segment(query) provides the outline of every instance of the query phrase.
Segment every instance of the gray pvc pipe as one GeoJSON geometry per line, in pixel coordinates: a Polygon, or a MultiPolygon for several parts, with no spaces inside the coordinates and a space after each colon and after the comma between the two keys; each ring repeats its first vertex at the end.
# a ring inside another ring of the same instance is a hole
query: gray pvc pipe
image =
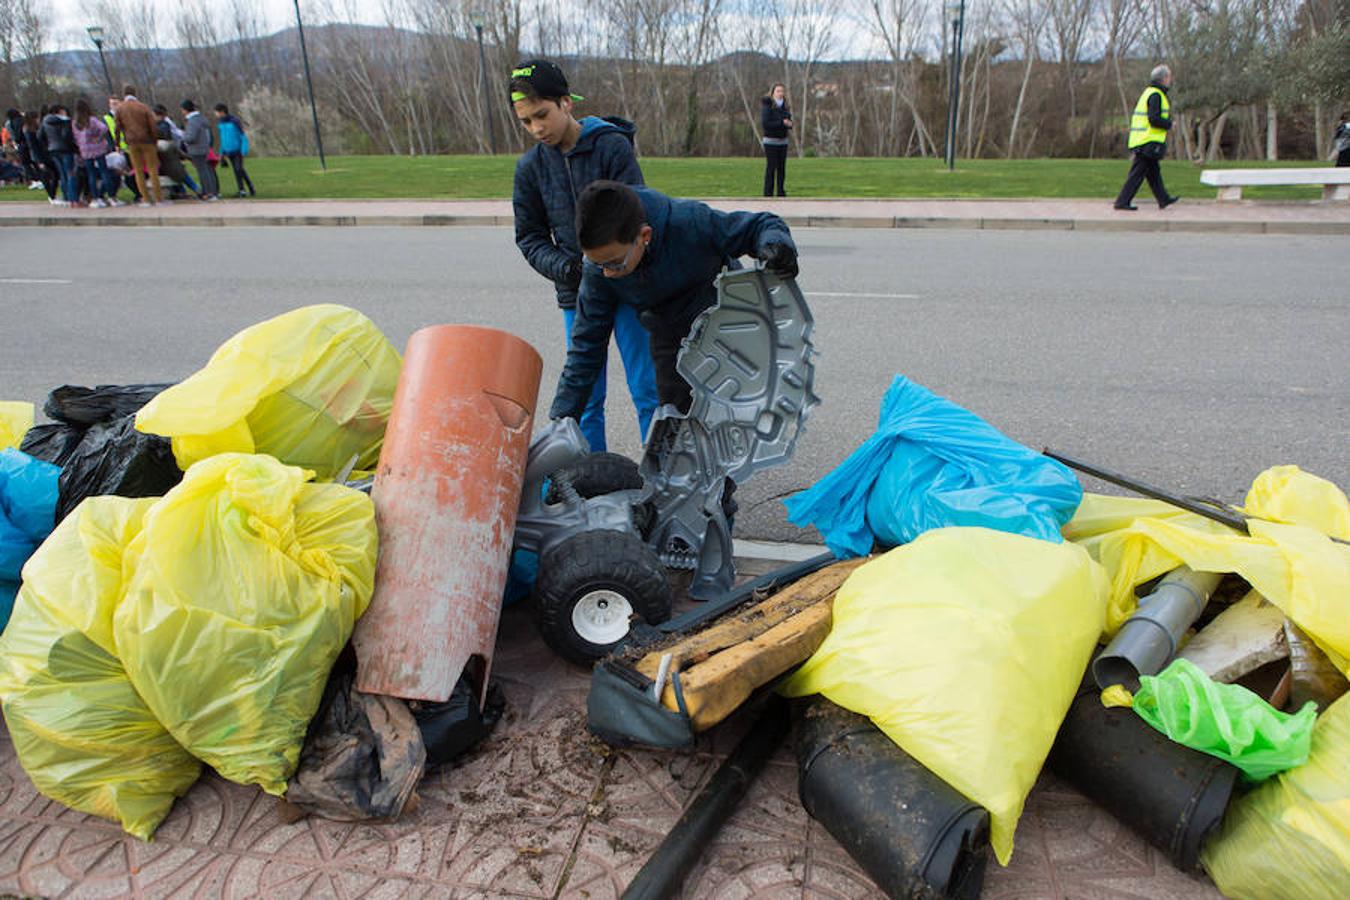
{"type": "Polygon", "coordinates": [[[1122,627],[1116,636],[1092,664],[1092,676],[1100,689],[1121,683],[1131,690],[1138,689],[1140,675],[1154,675],[1161,671],[1175,655],[1182,636],[1200,615],[1223,575],[1219,573],[1202,573],[1183,566],[1165,576],[1152,593],[1140,600],[1138,610],[1122,627]]]}

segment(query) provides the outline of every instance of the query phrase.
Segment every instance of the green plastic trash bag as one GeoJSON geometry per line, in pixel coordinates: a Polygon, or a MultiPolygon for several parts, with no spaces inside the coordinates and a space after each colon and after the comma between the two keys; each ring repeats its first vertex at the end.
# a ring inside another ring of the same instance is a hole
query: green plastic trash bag
{"type": "Polygon", "coordinates": [[[368,495],[341,485],[305,483],[313,474],[262,455],[222,454],[193,465],[182,481],[147,512],[142,530],[126,552],[133,574],[113,619],[116,648],[138,693],[180,744],[227,779],[281,795],[296,766],[308,724],[317,711],[330,670],[372,595],[377,546],[373,506],[368,495]]]}
{"type": "Polygon", "coordinates": [[[224,452],[269,454],[288,464],[313,470],[321,480],[332,480],[355,455],[358,469],[373,469],[378,459],[401,368],[401,357],[380,330],[361,313],[342,306],[327,304],[300,308],[249,327],[222,344],[203,369],[155,397],[136,414],[136,429],[171,438],[176,461],[184,471],[196,462],[224,452]]]}
{"type": "Polygon", "coordinates": [[[1225,760],[1241,770],[1250,781],[1259,781],[1303,763],[1307,759],[1317,708],[1310,700],[1296,715],[1279,712],[1254,693],[1239,685],[1216,683],[1190,661],[1178,658],[1156,676],[1140,676],[1141,687],[1133,696],[1133,709],[1145,722],[1175,742],[1225,760]]]}
{"type": "Polygon", "coordinates": [[[1267,781],[1230,804],[1221,831],[1203,848],[1202,863],[1224,895],[1241,900],[1322,900],[1350,896],[1350,694],[1333,703],[1317,721],[1312,731],[1311,749],[1306,762],[1267,781]]]}
{"type": "Polygon", "coordinates": [[[139,532],[146,512],[155,499],[90,498],[62,522],[29,560],[13,616],[0,641],[0,701],[19,761],[40,793],[73,808],[119,822],[130,833],[147,841],[170,810],[175,798],[184,794],[197,778],[201,766],[161,725],[133,687],[115,653],[112,626],[113,609],[125,585],[124,550],[139,532]]]}
{"type": "Polygon", "coordinates": [[[782,690],[791,697],[820,693],[838,705],[868,717],[897,744],[945,782],[991,812],[991,843],[1001,864],[1011,859],[1016,822],[1078,687],[1103,624],[1108,585],[1104,572],[1081,547],[981,528],[936,528],[855,570],[835,596],[831,632],[814,655],[786,682],[782,690]]]}

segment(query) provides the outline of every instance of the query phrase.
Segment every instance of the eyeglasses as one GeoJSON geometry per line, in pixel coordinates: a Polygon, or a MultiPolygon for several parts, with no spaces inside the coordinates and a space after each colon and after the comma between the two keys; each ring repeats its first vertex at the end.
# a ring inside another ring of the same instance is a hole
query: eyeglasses
{"type": "Polygon", "coordinates": [[[636,240],[622,259],[618,261],[601,262],[591,259],[589,260],[605,271],[616,272],[627,268],[634,252],[641,244],[636,240]]]}

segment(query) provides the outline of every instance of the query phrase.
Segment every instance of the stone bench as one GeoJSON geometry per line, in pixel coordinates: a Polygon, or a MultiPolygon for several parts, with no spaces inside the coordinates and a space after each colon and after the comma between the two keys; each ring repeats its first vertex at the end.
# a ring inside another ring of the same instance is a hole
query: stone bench
{"type": "Polygon", "coordinates": [[[1219,201],[1241,200],[1243,186],[1292,185],[1322,185],[1324,200],[1350,200],[1350,167],[1322,167],[1318,168],[1274,168],[1203,170],[1200,179],[1203,184],[1217,187],[1219,201]]]}

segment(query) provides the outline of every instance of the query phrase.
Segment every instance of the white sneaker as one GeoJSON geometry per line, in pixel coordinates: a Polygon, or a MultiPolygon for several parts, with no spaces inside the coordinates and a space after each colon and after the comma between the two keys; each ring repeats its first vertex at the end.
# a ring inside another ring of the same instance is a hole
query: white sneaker
{"type": "Polygon", "coordinates": [[[29,190],[37,190],[43,188],[43,183],[39,180],[35,180],[30,183],[28,187],[29,190]]]}
{"type": "Polygon", "coordinates": [[[127,203],[117,198],[114,198],[109,201],[108,205],[112,207],[123,207],[127,205],[127,203]]]}
{"type": "Polygon", "coordinates": [[[54,198],[49,201],[53,206],[60,207],[65,207],[69,206],[69,202],[62,199],[54,198]]]}
{"type": "Polygon", "coordinates": [[[101,198],[97,198],[89,203],[90,208],[106,208],[108,205],[107,201],[101,198]]]}
{"type": "Polygon", "coordinates": [[[154,204],[145,200],[141,200],[135,204],[137,207],[146,208],[152,207],[154,204]]]}

